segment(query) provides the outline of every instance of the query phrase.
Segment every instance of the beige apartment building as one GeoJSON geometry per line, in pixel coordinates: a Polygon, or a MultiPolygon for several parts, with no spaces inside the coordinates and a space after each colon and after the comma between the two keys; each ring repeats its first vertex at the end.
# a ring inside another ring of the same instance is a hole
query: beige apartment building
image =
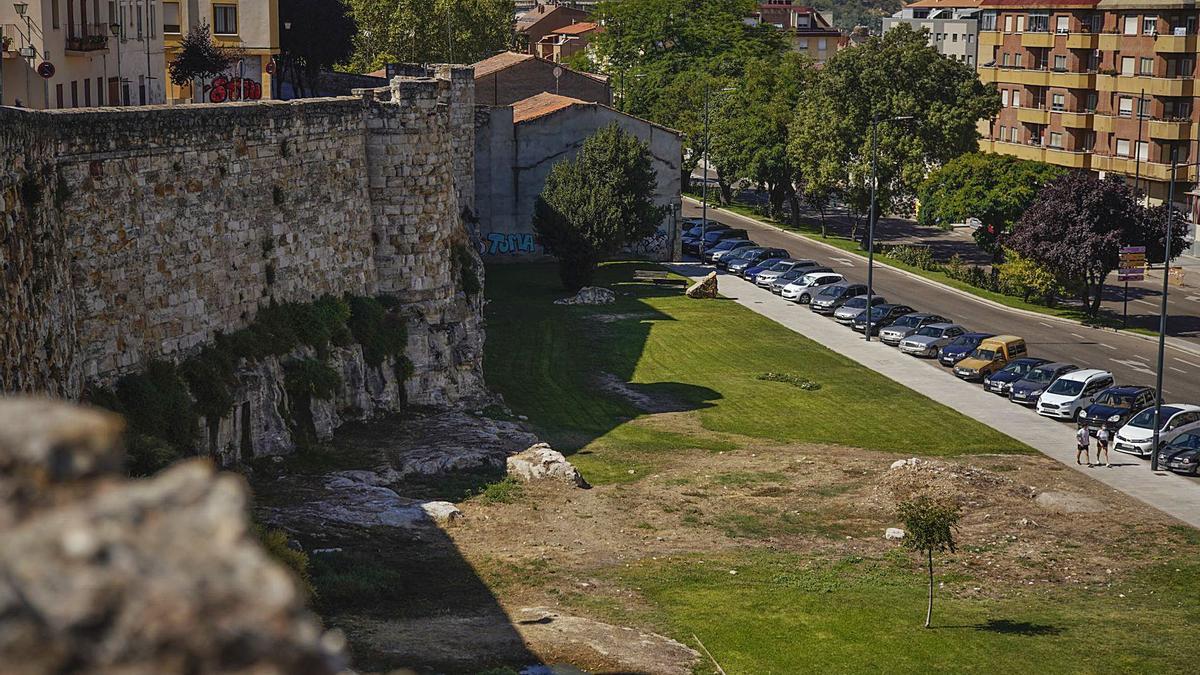
{"type": "Polygon", "coordinates": [[[178,52],[181,40],[191,27],[207,23],[216,44],[240,49],[245,57],[225,74],[202,82],[197,86],[178,87],[167,81],[167,100],[172,103],[195,102],[223,102],[233,100],[255,100],[272,98],[274,89],[273,77],[268,71],[273,56],[279,53],[280,42],[277,0],[183,0],[163,2],[163,28],[166,56],[168,63],[178,52]]]}

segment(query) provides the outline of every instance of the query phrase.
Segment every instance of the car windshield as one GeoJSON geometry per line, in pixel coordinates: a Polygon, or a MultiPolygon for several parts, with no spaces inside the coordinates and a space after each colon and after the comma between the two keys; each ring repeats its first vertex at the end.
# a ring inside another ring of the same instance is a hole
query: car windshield
{"type": "Polygon", "coordinates": [[[800,278],[802,275],[802,270],[793,269],[784,273],[781,278],[788,280],[794,280],[800,278]]]}
{"type": "Polygon", "coordinates": [[[872,320],[884,317],[891,311],[889,307],[883,306],[874,306],[871,311],[871,316],[872,320]]]}
{"type": "Polygon", "coordinates": [[[977,359],[985,361],[992,361],[996,356],[996,351],[989,349],[975,349],[970,355],[972,359],[977,359]]]}
{"type": "Polygon", "coordinates": [[[843,291],[844,293],[844,287],[834,286],[830,286],[819,293],[820,296],[835,297],[840,296],[843,291]]]}
{"type": "MultiPolygon", "coordinates": [[[[1142,411],[1136,415],[1130,420],[1129,424],[1134,427],[1142,429],[1153,429],[1153,424],[1155,412],[1155,408],[1151,407],[1142,411]]],[[[1165,426],[1173,416],[1180,412],[1180,409],[1164,405],[1161,409],[1161,426],[1165,426]]]]}
{"type": "Polygon", "coordinates": [[[1071,380],[1060,378],[1054,382],[1048,390],[1048,393],[1052,394],[1068,396],[1078,396],[1082,391],[1085,384],[1083,381],[1075,380],[1071,380]]]}
{"type": "Polygon", "coordinates": [[[1024,379],[1036,383],[1050,383],[1054,378],[1056,369],[1036,368],[1029,372],[1024,379]]]}
{"type": "Polygon", "coordinates": [[[941,337],[943,329],[935,326],[927,326],[920,329],[917,333],[917,335],[936,338],[941,337]]]}
{"type": "Polygon", "coordinates": [[[1015,374],[1019,376],[1023,376],[1027,373],[1034,367],[1034,363],[1024,362],[1019,362],[1008,365],[999,372],[1015,374]]]}
{"type": "Polygon", "coordinates": [[[1123,409],[1131,409],[1133,406],[1133,396],[1114,392],[1102,392],[1095,402],[1100,405],[1123,409]]]}
{"type": "Polygon", "coordinates": [[[968,336],[961,336],[954,340],[950,345],[959,346],[973,346],[978,344],[978,339],[974,337],[968,336]]]}
{"type": "Polygon", "coordinates": [[[921,322],[921,317],[913,316],[902,316],[891,325],[894,327],[909,328],[917,326],[921,322]]]}
{"type": "Polygon", "coordinates": [[[1192,433],[1187,433],[1180,436],[1171,442],[1170,446],[1174,449],[1185,450],[1193,450],[1200,449],[1200,434],[1192,433]]]}
{"type": "Polygon", "coordinates": [[[862,309],[866,307],[866,296],[856,296],[846,301],[843,307],[850,309],[862,309]]]}

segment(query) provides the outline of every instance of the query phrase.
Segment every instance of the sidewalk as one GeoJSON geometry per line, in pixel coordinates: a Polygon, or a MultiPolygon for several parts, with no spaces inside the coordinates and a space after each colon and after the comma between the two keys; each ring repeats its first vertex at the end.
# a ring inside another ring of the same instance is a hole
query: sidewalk
{"type": "MultiPolygon", "coordinates": [[[[736,277],[721,274],[719,281],[721,294],[770,319],[909,388],[1029,445],[1047,456],[1148,504],[1196,528],[1200,528],[1200,482],[1165,472],[1151,473],[1147,462],[1121,453],[1112,452],[1113,468],[1089,468],[1075,464],[1074,426],[1047,419],[1024,407],[1011,404],[997,396],[983,391],[979,385],[965,382],[918,359],[901,354],[895,349],[874,341],[867,343],[857,334],[836,323],[736,277]]],[[[675,271],[694,279],[700,279],[711,270],[694,263],[680,263],[672,266],[675,271]]]]}

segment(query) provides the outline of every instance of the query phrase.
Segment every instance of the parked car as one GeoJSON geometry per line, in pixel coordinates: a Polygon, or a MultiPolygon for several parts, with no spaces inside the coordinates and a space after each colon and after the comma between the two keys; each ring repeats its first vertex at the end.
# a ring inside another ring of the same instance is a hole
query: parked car
{"type": "Polygon", "coordinates": [[[876,334],[903,316],[913,313],[914,309],[906,305],[883,304],[873,307],[869,310],[863,310],[854,320],[851,326],[854,331],[866,333],[867,327],[867,311],[871,312],[870,317],[870,330],[872,335],[876,334]]]}
{"type": "Polygon", "coordinates": [[[1049,388],[1056,379],[1068,373],[1080,369],[1074,364],[1059,362],[1051,362],[1032,368],[1020,379],[1013,382],[1009,389],[1009,401],[1031,407],[1036,405],[1039,397],[1049,388]]]}
{"type": "Polygon", "coordinates": [[[1085,407],[1093,403],[1098,394],[1114,384],[1113,374],[1097,369],[1083,369],[1068,373],[1054,381],[1040,397],[1036,409],[1040,415],[1061,419],[1075,420],[1085,407]]]}
{"type": "Polygon", "coordinates": [[[749,247],[744,247],[740,250],[713,257],[713,264],[720,269],[727,269],[729,264],[741,258],[742,256],[751,254],[763,248],[760,246],[753,246],[749,247]]]}
{"type": "Polygon", "coordinates": [[[785,249],[764,247],[762,250],[755,252],[748,252],[739,256],[736,261],[731,261],[726,265],[726,269],[730,272],[744,276],[748,269],[770,261],[779,262],[789,258],[789,254],[785,249]]]}
{"type": "Polygon", "coordinates": [[[960,325],[945,322],[941,323],[934,323],[923,326],[914,333],[904,338],[898,345],[901,352],[920,357],[936,357],[940,348],[948,344],[954,339],[965,333],[966,329],[960,325]]]}
{"type": "Polygon", "coordinates": [[[698,245],[702,235],[707,235],[712,233],[731,229],[729,226],[711,221],[703,228],[699,225],[693,225],[681,238],[681,244],[683,252],[693,255],[698,255],[698,245]]]}
{"type": "Polygon", "coordinates": [[[947,367],[952,367],[972,353],[983,340],[994,337],[994,334],[975,332],[963,334],[939,350],[938,362],[947,367]]]}
{"type": "Polygon", "coordinates": [[[1159,466],[1173,472],[1196,476],[1200,467],[1200,431],[1190,431],[1178,435],[1159,452],[1159,466]]]}
{"type": "Polygon", "coordinates": [[[828,286],[813,297],[810,303],[810,310],[820,314],[831,315],[850,298],[866,294],[868,288],[863,284],[852,284],[842,283],[828,286]]]}
{"type": "MultiPolygon", "coordinates": [[[[810,263],[815,267],[817,262],[810,260],[799,260],[789,258],[778,262],[768,269],[764,269],[753,276],[753,280],[756,285],[769,289],[774,282],[785,274],[793,270],[801,271],[806,268],[806,264],[810,263]]],[[[749,278],[750,271],[748,271],[747,278],[749,278]]]]}
{"type": "Polygon", "coordinates": [[[754,264],[742,270],[740,274],[743,278],[757,285],[758,278],[762,273],[774,270],[778,266],[788,262],[790,258],[775,258],[773,257],[754,264]]]}
{"type": "Polygon", "coordinates": [[[1111,431],[1121,427],[1137,412],[1153,404],[1155,400],[1155,390],[1147,386],[1114,386],[1102,391],[1096,396],[1095,401],[1080,413],[1078,421],[1096,429],[1106,425],[1111,431]]]}
{"type": "MultiPolygon", "coordinates": [[[[846,300],[833,314],[833,318],[840,323],[848,325],[853,324],[854,320],[867,308],[867,295],[861,295],[846,300]]],[[[887,299],[883,296],[872,296],[871,300],[873,306],[878,306],[887,304],[887,299]]]]}
{"type": "Polygon", "coordinates": [[[1024,378],[1029,371],[1039,366],[1050,363],[1048,359],[1029,357],[1012,360],[1003,368],[984,378],[983,384],[986,391],[1006,396],[1010,393],[1013,383],[1024,378]]]}
{"type": "Polygon", "coordinates": [[[1007,335],[989,337],[981,341],[978,347],[966,357],[956,363],[953,368],[953,373],[960,378],[968,380],[979,380],[1004,367],[1009,361],[1027,355],[1026,346],[1023,339],[1015,336],[1007,335]]]}
{"type": "Polygon", "coordinates": [[[748,247],[757,246],[757,244],[751,240],[745,239],[731,239],[720,242],[710,249],[706,249],[703,258],[705,262],[711,263],[721,256],[733,251],[748,247]]]}
{"type": "Polygon", "coordinates": [[[949,320],[941,316],[934,314],[915,312],[898,318],[885,328],[878,331],[881,342],[893,346],[898,346],[903,339],[911,335],[924,326],[932,324],[948,324],[949,320]]]}
{"type": "Polygon", "coordinates": [[[730,239],[749,239],[748,234],[744,229],[736,229],[730,228],[707,233],[702,241],[703,249],[705,253],[716,246],[719,242],[730,239]]]}
{"type": "Polygon", "coordinates": [[[790,280],[787,275],[798,272],[794,270],[783,276],[773,284],[772,291],[777,292],[786,299],[803,304],[809,303],[814,295],[825,287],[844,282],[844,276],[833,272],[827,268],[819,268],[823,271],[815,271],[808,268],[799,272],[798,276],[790,280]]]}
{"type": "MultiPolygon", "coordinates": [[[[1143,457],[1149,456],[1152,450],[1153,442],[1155,407],[1148,407],[1138,412],[1123,426],[1119,428],[1115,436],[1113,448],[1118,451],[1143,457]]],[[[1188,404],[1163,404],[1161,408],[1159,439],[1161,444],[1165,444],[1178,435],[1190,431],[1200,431],[1200,406],[1188,404]]]]}

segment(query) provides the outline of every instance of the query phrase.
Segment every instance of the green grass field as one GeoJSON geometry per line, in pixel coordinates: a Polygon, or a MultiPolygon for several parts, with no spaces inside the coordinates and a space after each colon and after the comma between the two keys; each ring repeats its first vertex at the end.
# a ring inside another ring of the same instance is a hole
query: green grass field
{"type": "Polygon", "coordinates": [[[1029,452],[1027,446],[932,401],[728,300],[698,301],[685,298],[680,287],[662,287],[630,282],[632,270],[652,268],[650,263],[615,263],[602,266],[597,282],[622,293],[616,304],[598,307],[553,305],[553,299],[564,296],[553,265],[494,265],[488,271],[488,337],[485,360],[488,381],[517,413],[524,414],[557,447],[597,455],[607,448],[625,451],[609,453],[613,466],[591,466],[594,470],[627,472],[626,462],[690,447],[718,451],[732,448],[719,434],[735,434],[774,441],[829,443],[908,454],[937,455],[1029,452]],[[626,400],[600,389],[595,380],[606,372],[673,410],[695,410],[708,436],[663,429],[638,421],[640,411],[626,400]],[[816,392],[785,383],[756,379],[765,372],[788,373],[821,384],[816,392]],[[601,322],[590,315],[618,315],[626,318],[601,322]]]}

